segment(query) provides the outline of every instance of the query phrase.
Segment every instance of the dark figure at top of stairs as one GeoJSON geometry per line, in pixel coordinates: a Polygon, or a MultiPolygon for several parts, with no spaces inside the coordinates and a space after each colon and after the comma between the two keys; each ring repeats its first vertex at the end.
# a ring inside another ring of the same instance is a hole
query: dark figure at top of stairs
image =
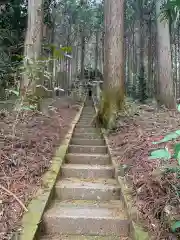
{"type": "Polygon", "coordinates": [[[92,87],[90,83],[88,83],[88,95],[90,101],[92,97],[92,87]]]}

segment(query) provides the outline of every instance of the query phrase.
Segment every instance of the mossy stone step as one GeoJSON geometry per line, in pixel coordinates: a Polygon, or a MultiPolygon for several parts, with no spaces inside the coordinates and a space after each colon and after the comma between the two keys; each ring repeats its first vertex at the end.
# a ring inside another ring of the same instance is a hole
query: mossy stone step
{"type": "Polygon", "coordinates": [[[102,135],[97,133],[91,133],[93,132],[89,133],[78,133],[74,132],[72,138],[88,139],[103,139],[102,135]]]}
{"type": "Polygon", "coordinates": [[[105,141],[102,139],[86,139],[72,138],[71,140],[71,144],[74,145],[83,145],[98,146],[105,146],[105,141]]]}
{"type": "Polygon", "coordinates": [[[127,236],[129,231],[130,224],[127,216],[124,210],[123,204],[119,200],[119,204],[114,206],[109,203],[104,206],[100,203],[96,205],[93,203],[86,202],[82,203],[77,201],[76,203],[71,202],[63,203],[59,202],[55,202],[45,214],[44,213],[43,222],[46,228],[46,234],[74,234],[107,236],[111,234],[119,236],[127,236]]]}
{"type": "Polygon", "coordinates": [[[56,198],[60,200],[78,200],[76,199],[83,200],[100,200],[105,201],[112,200],[116,200],[120,198],[120,188],[115,179],[97,179],[91,178],[87,179],[71,178],[61,178],[56,184],[55,188],[56,198]]]}
{"type": "Polygon", "coordinates": [[[114,169],[112,165],[97,165],[79,164],[63,164],[61,171],[61,177],[70,178],[70,177],[79,178],[113,178],[115,174],[114,173],[114,169]]]}
{"type": "Polygon", "coordinates": [[[68,153],[81,153],[96,154],[107,154],[107,147],[105,146],[89,146],[85,145],[87,146],[79,145],[70,145],[69,144],[68,153]]]}
{"type": "Polygon", "coordinates": [[[86,235],[88,236],[78,235],[69,235],[65,234],[67,235],[53,235],[55,236],[50,235],[44,236],[39,239],[42,240],[130,240],[130,239],[126,237],[112,236],[113,235],[109,236],[90,236],[86,235]]]}
{"type": "Polygon", "coordinates": [[[108,154],[103,154],[105,155],[99,154],[93,154],[93,155],[82,153],[84,154],[72,153],[68,153],[67,155],[66,153],[66,157],[65,161],[66,163],[77,164],[92,164],[105,165],[110,163],[110,159],[108,154]]]}

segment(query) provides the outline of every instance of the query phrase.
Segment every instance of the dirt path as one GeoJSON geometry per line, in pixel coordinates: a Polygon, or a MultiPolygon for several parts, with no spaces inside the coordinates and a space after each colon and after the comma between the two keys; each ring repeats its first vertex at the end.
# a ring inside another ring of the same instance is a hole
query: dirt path
{"type": "MultiPolygon", "coordinates": [[[[1,115],[0,124],[0,187],[0,212],[0,240],[10,239],[12,231],[17,230],[24,210],[17,200],[4,190],[6,189],[13,192],[26,207],[36,192],[41,186],[41,180],[42,176],[50,166],[52,157],[57,145],[59,146],[60,142],[68,131],[69,125],[77,112],[78,108],[78,105],[67,99],[58,99],[53,102],[46,113],[48,114],[47,117],[38,113],[26,112],[21,114],[15,127],[15,137],[12,137],[12,129],[15,123],[16,115],[14,114],[1,115]]],[[[47,102],[45,106],[47,109],[47,102]]]]}

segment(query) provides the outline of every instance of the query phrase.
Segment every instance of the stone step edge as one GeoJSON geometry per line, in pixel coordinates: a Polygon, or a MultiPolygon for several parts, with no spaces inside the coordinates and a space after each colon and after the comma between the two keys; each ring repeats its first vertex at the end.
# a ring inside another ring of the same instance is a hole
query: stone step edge
{"type": "Polygon", "coordinates": [[[93,164],[78,164],[66,163],[62,163],[64,164],[60,167],[65,168],[67,168],[81,170],[85,169],[94,170],[100,170],[98,169],[104,170],[102,169],[107,170],[111,170],[111,169],[113,170],[114,168],[112,164],[105,165],[93,164]]]}
{"type": "Polygon", "coordinates": [[[65,163],[70,163],[70,165],[73,161],[73,164],[95,164],[97,161],[99,164],[100,165],[110,165],[111,163],[110,164],[110,159],[108,154],[94,154],[88,155],[90,154],[86,154],[78,153],[80,154],[71,153],[67,153],[65,159],[65,163]],[[104,164],[101,163],[104,162],[104,164]]]}
{"type": "Polygon", "coordinates": [[[77,206],[92,208],[106,208],[110,209],[123,208],[123,212],[124,210],[124,204],[122,200],[123,199],[117,200],[110,200],[106,201],[98,200],[60,200],[54,199],[56,200],[53,200],[51,207],[58,205],[64,207],[64,206],[69,207],[79,207],[77,206]]]}
{"type": "Polygon", "coordinates": [[[39,239],[42,240],[49,240],[49,239],[53,240],[130,240],[130,238],[125,238],[121,237],[121,239],[120,238],[119,236],[110,235],[108,236],[101,236],[93,235],[95,236],[85,235],[70,235],[65,234],[61,235],[53,235],[53,236],[51,235],[43,236],[39,239]]]}
{"type": "Polygon", "coordinates": [[[95,145],[97,146],[91,145],[79,145],[73,144],[69,144],[69,147],[75,147],[88,148],[107,148],[107,146],[105,145],[95,145]]]}
{"type": "Polygon", "coordinates": [[[61,178],[66,177],[79,177],[86,178],[102,178],[100,177],[107,178],[113,178],[114,176],[114,167],[110,164],[98,165],[100,164],[81,164],[73,163],[75,164],[69,163],[64,163],[61,168],[61,178]]]}
{"type": "Polygon", "coordinates": [[[104,187],[99,189],[110,188],[112,189],[116,188],[120,189],[120,187],[116,180],[117,179],[111,178],[100,178],[94,179],[80,178],[70,177],[68,178],[61,178],[58,180],[57,181],[55,187],[60,188],[58,187],[62,187],[66,182],[66,189],[74,187],[72,186],[74,185],[78,187],[76,188],[88,188],[90,189],[94,187],[97,187],[98,190],[100,186],[101,187],[104,187]]]}
{"type": "MultiPolygon", "coordinates": [[[[71,142],[72,140],[77,141],[93,141],[97,142],[100,141],[104,143],[104,147],[105,145],[106,147],[104,139],[95,138],[97,139],[82,138],[72,137],[71,142]]],[[[77,144],[73,144],[71,145],[75,145],[77,144]]],[[[100,144],[99,146],[101,146],[100,144]]]]}

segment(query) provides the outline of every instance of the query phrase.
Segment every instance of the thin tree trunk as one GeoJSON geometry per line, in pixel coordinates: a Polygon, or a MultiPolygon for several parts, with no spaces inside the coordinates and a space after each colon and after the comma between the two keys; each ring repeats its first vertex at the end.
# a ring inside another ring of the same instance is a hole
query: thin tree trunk
{"type": "Polygon", "coordinates": [[[174,31],[174,36],[175,34],[174,39],[174,57],[173,62],[174,62],[173,66],[174,64],[174,69],[172,70],[174,70],[173,74],[174,86],[175,95],[177,95],[177,73],[178,69],[177,62],[177,44],[178,38],[177,40],[177,35],[174,31]]]}
{"type": "Polygon", "coordinates": [[[135,98],[139,98],[139,90],[138,86],[140,85],[139,79],[140,73],[140,45],[140,25],[139,21],[136,20],[135,25],[135,50],[134,48],[135,56],[136,67],[135,71],[136,75],[135,73],[135,81],[133,86],[134,94],[135,98]]]}
{"type": "Polygon", "coordinates": [[[178,36],[178,51],[177,49],[178,53],[177,52],[178,58],[177,56],[178,59],[178,78],[177,82],[178,88],[178,94],[177,98],[180,98],[180,25],[178,25],[178,34],[177,32],[178,36]]]}
{"type": "Polygon", "coordinates": [[[149,33],[148,40],[148,87],[149,97],[152,97],[152,80],[153,82],[152,77],[152,22],[151,17],[148,23],[148,29],[149,33]]]}
{"type": "Polygon", "coordinates": [[[83,81],[84,81],[84,68],[85,54],[85,37],[83,32],[80,34],[82,34],[81,39],[81,71],[80,80],[83,81]]]}
{"type": "MultiPolygon", "coordinates": [[[[80,80],[83,81],[84,81],[84,70],[85,54],[85,27],[83,23],[82,22],[80,26],[80,30],[81,46],[81,69],[80,80]]],[[[87,1],[88,0],[80,0],[80,5],[82,8],[86,5],[87,1]]]]}
{"type": "Polygon", "coordinates": [[[99,33],[97,30],[95,34],[96,34],[95,52],[95,79],[97,76],[98,67],[99,53],[98,45],[99,43],[99,33]]]}
{"type": "Polygon", "coordinates": [[[139,1],[140,19],[140,30],[139,28],[140,34],[140,42],[139,40],[140,46],[140,64],[139,81],[140,101],[143,102],[146,98],[146,88],[145,75],[144,58],[144,46],[145,48],[144,39],[144,23],[143,14],[142,1],[139,1]]]}
{"type": "Polygon", "coordinates": [[[127,95],[130,95],[131,91],[131,76],[130,78],[131,72],[131,62],[130,53],[131,55],[130,50],[130,45],[129,41],[131,40],[127,39],[126,42],[126,54],[125,52],[126,58],[126,67],[125,67],[127,71],[126,76],[127,77],[126,82],[126,89],[127,95]]]}
{"type": "Polygon", "coordinates": [[[133,59],[132,57],[133,65],[133,69],[132,67],[133,71],[133,76],[132,91],[132,96],[135,100],[136,96],[136,78],[137,62],[137,58],[136,49],[136,45],[135,30],[135,23],[133,23],[133,34],[132,39],[133,37],[132,43],[133,41],[132,45],[133,43],[133,59]]]}

